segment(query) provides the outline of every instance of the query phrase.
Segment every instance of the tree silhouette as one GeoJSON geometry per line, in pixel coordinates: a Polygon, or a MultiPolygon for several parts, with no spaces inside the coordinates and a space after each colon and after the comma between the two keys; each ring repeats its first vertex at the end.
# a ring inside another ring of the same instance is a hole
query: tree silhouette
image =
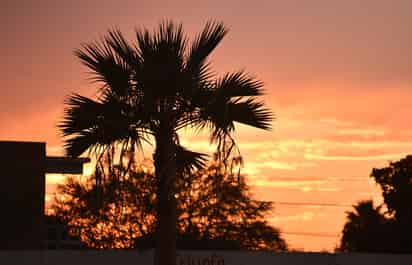
{"type": "MultiPolygon", "coordinates": [[[[222,23],[207,23],[202,32],[189,44],[181,26],[168,21],[161,24],[156,32],[150,33],[147,29],[136,32],[136,43],[130,44],[117,29],[110,32],[99,42],[85,45],[75,53],[91,71],[94,80],[101,84],[99,98],[93,99],[75,94],[68,99],[64,118],[60,125],[65,141],[65,152],[71,156],[78,156],[88,150],[100,155],[120,150],[120,160],[123,164],[124,154],[135,153],[144,141],[155,141],[154,161],[157,191],[157,245],[155,255],[155,264],[175,264],[176,246],[176,202],[174,194],[177,175],[176,160],[179,143],[178,131],[183,128],[208,129],[211,133],[211,141],[217,143],[218,148],[225,148],[227,140],[233,142],[232,135],[235,131],[235,121],[261,129],[269,129],[272,118],[271,112],[263,107],[263,103],[256,101],[256,97],[262,94],[262,83],[243,72],[228,73],[217,79],[211,70],[207,58],[228,32],[222,23]]],[[[133,156],[126,156],[129,166],[133,161],[133,156]]]]}
{"type": "Polygon", "coordinates": [[[412,229],[411,225],[412,221],[412,208],[409,202],[412,200],[412,156],[409,155],[395,162],[390,162],[389,167],[379,168],[374,168],[371,174],[371,176],[381,188],[385,206],[388,210],[387,212],[390,221],[393,239],[392,242],[392,252],[412,253],[412,229]]]}
{"type": "Polygon", "coordinates": [[[371,176],[381,188],[384,202],[388,209],[388,213],[394,216],[394,219],[400,222],[411,223],[412,221],[412,208],[409,202],[412,197],[412,156],[405,156],[407,157],[395,162],[390,162],[389,167],[379,168],[374,168],[372,171],[371,176]]]}
{"type": "MultiPolygon", "coordinates": [[[[237,175],[223,173],[218,164],[214,164],[205,169],[185,174],[178,180],[176,188],[178,223],[178,235],[177,246],[182,249],[242,249],[279,251],[287,248],[285,241],[281,237],[279,231],[267,223],[265,217],[272,209],[272,203],[252,199],[252,195],[247,184],[237,179],[237,175]]],[[[154,195],[156,179],[154,175],[137,168],[133,168],[129,178],[124,179],[119,182],[108,179],[97,188],[93,177],[83,183],[70,177],[64,185],[59,186],[59,191],[52,209],[58,217],[64,220],[76,232],[80,231],[79,235],[91,248],[141,248],[154,247],[154,236],[156,220],[156,212],[154,206],[157,199],[154,195]],[[103,200],[97,200],[95,192],[100,192],[103,200]]],[[[118,170],[114,170],[115,174],[120,174],[118,170]]]]}
{"type": "Polygon", "coordinates": [[[347,222],[344,226],[340,249],[346,251],[365,251],[399,253],[412,253],[412,229],[410,224],[412,223],[412,208],[409,202],[412,198],[412,157],[410,155],[396,162],[390,162],[388,167],[380,168],[373,168],[371,176],[381,188],[384,201],[384,204],[374,209],[372,201],[362,202],[355,206],[355,212],[349,212],[347,222]],[[382,209],[387,209],[383,213],[382,209]]]}
{"type": "Polygon", "coordinates": [[[385,237],[387,221],[382,212],[381,211],[381,205],[375,208],[372,201],[361,201],[353,206],[353,211],[347,211],[347,221],[344,226],[341,240],[341,244],[338,250],[343,251],[372,252],[384,252],[386,248],[385,243],[385,237]]]}
{"type": "Polygon", "coordinates": [[[93,248],[109,249],[118,248],[133,248],[135,239],[154,233],[156,214],[155,208],[156,192],[156,182],[154,176],[146,173],[141,170],[136,170],[132,167],[126,178],[118,179],[119,175],[123,173],[117,168],[112,169],[112,175],[98,184],[95,182],[95,176],[90,177],[85,180],[81,180],[70,177],[66,180],[64,184],[59,185],[51,209],[55,216],[70,227],[71,234],[78,236],[88,247],[93,248]]]}

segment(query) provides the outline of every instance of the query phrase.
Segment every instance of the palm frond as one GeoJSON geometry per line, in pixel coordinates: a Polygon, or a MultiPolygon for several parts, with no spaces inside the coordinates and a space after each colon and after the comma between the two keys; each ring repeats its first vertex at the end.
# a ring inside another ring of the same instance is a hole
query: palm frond
{"type": "Polygon", "coordinates": [[[226,98],[237,97],[258,96],[263,94],[262,88],[263,86],[263,82],[255,79],[242,71],[232,73],[228,73],[221,78],[221,79],[216,82],[216,86],[215,88],[218,95],[226,98]]]}
{"type": "Polygon", "coordinates": [[[119,54],[111,48],[109,42],[103,41],[100,43],[96,43],[84,44],[82,48],[75,51],[75,55],[80,59],[83,64],[91,70],[92,80],[103,84],[103,90],[108,89],[117,95],[122,96],[126,95],[130,87],[130,80],[131,72],[128,66],[119,54]]]}
{"type": "Polygon", "coordinates": [[[203,169],[206,165],[207,155],[205,154],[191,151],[179,145],[179,146],[176,147],[176,164],[178,168],[178,172],[185,173],[189,173],[193,171],[194,170],[198,170],[203,169]]]}
{"type": "Polygon", "coordinates": [[[103,110],[103,105],[102,103],[86,97],[82,96],[78,94],[72,94],[66,101],[66,107],[64,113],[64,117],[62,121],[58,124],[58,127],[61,131],[64,137],[73,134],[77,133],[80,131],[91,128],[96,125],[101,114],[103,110]]]}
{"type": "Polygon", "coordinates": [[[208,22],[202,32],[198,35],[196,37],[192,44],[186,59],[184,72],[186,76],[185,83],[183,87],[182,94],[185,99],[192,100],[191,97],[195,96],[202,87],[210,81],[214,74],[211,72],[210,63],[207,62],[207,58],[218,45],[226,34],[227,30],[222,23],[212,22],[208,22]]]}
{"type": "Polygon", "coordinates": [[[255,97],[263,94],[262,88],[263,82],[252,77],[243,71],[228,73],[218,80],[214,82],[205,82],[192,96],[190,105],[194,110],[179,120],[179,126],[183,127],[187,125],[191,125],[200,130],[206,128],[212,129],[212,142],[229,134],[235,130],[234,121],[255,127],[268,130],[273,117],[270,110],[264,108],[264,104],[255,100],[255,97]]]}
{"type": "Polygon", "coordinates": [[[273,116],[270,110],[264,107],[264,103],[255,101],[253,98],[250,98],[245,101],[237,101],[228,103],[227,110],[227,118],[228,120],[248,125],[254,127],[266,130],[271,130],[271,121],[273,120],[273,116]]]}
{"type": "Polygon", "coordinates": [[[116,29],[108,32],[108,34],[105,38],[105,42],[109,45],[124,62],[127,63],[130,68],[136,69],[139,65],[141,63],[140,60],[136,47],[130,45],[123,35],[120,30],[116,29]]]}
{"type": "Polygon", "coordinates": [[[202,69],[207,58],[211,53],[218,45],[227,33],[228,31],[222,23],[212,22],[208,22],[201,33],[196,37],[191,47],[190,52],[188,56],[187,63],[187,68],[193,73],[197,73],[199,74],[204,73],[207,68],[202,69]]]}
{"type": "Polygon", "coordinates": [[[264,107],[263,102],[257,102],[253,97],[245,100],[235,99],[237,100],[217,100],[213,101],[209,104],[204,104],[201,109],[190,118],[187,119],[185,125],[189,124],[198,130],[207,129],[211,130],[211,139],[213,143],[221,139],[231,135],[235,129],[235,122],[247,125],[266,130],[271,130],[271,121],[273,120],[273,116],[270,110],[264,107]]]}
{"type": "Polygon", "coordinates": [[[98,146],[105,146],[120,141],[129,140],[135,143],[139,146],[141,141],[146,139],[148,125],[145,124],[145,120],[139,120],[140,116],[145,116],[138,113],[129,111],[122,102],[116,101],[115,98],[105,98],[105,101],[100,102],[75,94],[67,99],[67,106],[63,120],[58,126],[66,140],[65,148],[68,155],[73,156],[77,156],[89,149],[98,146]]]}
{"type": "Polygon", "coordinates": [[[159,29],[155,37],[155,44],[159,50],[163,47],[160,46],[165,45],[169,49],[171,49],[175,54],[176,58],[183,60],[184,53],[187,41],[185,37],[183,32],[183,28],[182,24],[175,24],[171,21],[165,21],[159,25],[159,29]]]}
{"type": "Polygon", "coordinates": [[[166,21],[161,23],[157,31],[152,34],[146,29],[140,30],[136,30],[137,48],[137,55],[144,61],[151,58],[156,55],[156,60],[162,60],[167,61],[171,59],[179,61],[183,61],[183,58],[187,40],[184,35],[183,30],[182,24],[177,25],[170,21],[166,21]]]}
{"type": "Polygon", "coordinates": [[[151,34],[146,30],[141,30],[136,32],[137,38],[137,47],[139,56],[141,59],[141,66],[136,73],[136,78],[135,83],[139,84],[142,89],[144,97],[144,102],[154,102],[158,101],[169,102],[169,109],[174,108],[175,98],[179,93],[183,82],[184,54],[186,43],[186,39],[183,33],[182,24],[177,25],[167,21],[162,23],[157,31],[151,34]]]}
{"type": "Polygon", "coordinates": [[[72,157],[77,157],[89,150],[92,152],[99,153],[111,142],[103,140],[100,133],[98,130],[84,130],[69,138],[65,140],[64,147],[66,155],[72,157]]]}

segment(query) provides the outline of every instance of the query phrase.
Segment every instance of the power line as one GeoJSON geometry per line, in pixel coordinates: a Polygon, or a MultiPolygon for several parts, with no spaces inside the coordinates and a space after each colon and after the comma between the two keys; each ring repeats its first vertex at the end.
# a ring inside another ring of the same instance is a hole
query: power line
{"type": "MultiPolygon", "coordinates": [[[[314,203],[298,202],[294,202],[276,201],[272,201],[272,203],[276,205],[293,206],[303,206],[322,207],[338,207],[343,208],[352,207],[353,205],[346,204],[330,203],[314,203]]],[[[47,195],[57,195],[57,193],[55,192],[48,192],[47,195]]]]}
{"type": "Polygon", "coordinates": [[[344,208],[351,207],[354,205],[345,204],[329,203],[314,203],[296,202],[279,202],[273,201],[273,204],[293,206],[310,206],[329,207],[340,207],[344,208]]]}
{"type": "Polygon", "coordinates": [[[371,182],[369,181],[374,181],[372,178],[368,177],[343,177],[337,178],[329,177],[321,178],[301,177],[293,177],[289,178],[285,177],[277,177],[279,178],[273,177],[275,178],[270,178],[270,180],[279,181],[325,181],[341,181],[345,182],[350,181],[366,181],[371,182]]]}
{"type": "MultiPolygon", "coordinates": [[[[339,204],[331,203],[312,203],[292,202],[274,202],[272,203],[277,204],[291,206],[311,206],[332,207],[351,207],[352,205],[339,204]]],[[[337,238],[339,235],[334,234],[318,233],[296,232],[280,232],[283,234],[288,235],[299,236],[320,237],[337,238]]],[[[56,193],[47,193],[50,194],[56,195],[56,193]]]]}
{"type": "Polygon", "coordinates": [[[317,237],[322,237],[337,238],[339,235],[319,233],[315,233],[297,232],[281,232],[281,234],[290,235],[304,236],[317,237]]]}

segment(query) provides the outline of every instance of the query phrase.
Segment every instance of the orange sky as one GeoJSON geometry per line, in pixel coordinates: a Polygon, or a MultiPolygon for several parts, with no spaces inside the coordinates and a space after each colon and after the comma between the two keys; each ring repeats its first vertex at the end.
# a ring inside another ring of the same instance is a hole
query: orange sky
{"type": "MultiPolygon", "coordinates": [[[[56,124],[62,116],[64,98],[72,91],[92,96],[96,90],[87,80],[86,69],[81,66],[72,53],[81,43],[94,40],[115,26],[131,36],[135,27],[144,26],[152,28],[165,17],[182,22],[190,35],[200,30],[209,18],[223,21],[231,30],[212,58],[214,69],[218,72],[245,69],[264,81],[267,94],[264,100],[277,116],[273,132],[262,132],[241,126],[237,139],[246,163],[244,170],[258,198],[280,202],[304,202],[342,204],[354,204],[357,200],[374,198],[379,201],[378,189],[368,177],[372,168],[385,166],[388,160],[397,160],[412,150],[411,110],[412,66],[411,1],[348,0],[344,1],[317,0],[309,1],[231,1],[128,1],[51,1],[7,0],[0,3],[0,24],[2,35],[0,54],[3,61],[0,65],[0,139],[47,141],[48,155],[61,154],[61,140],[57,133],[56,124]]],[[[326,207],[277,205],[271,221],[285,232],[312,233],[339,235],[348,207],[326,207]]],[[[284,234],[291,247],[309,250],[334,249],[339,237],[318,237],[284,234]]],[[[208,142],[204,136],[184,136],[183,143],[197,151],[208,150],[208,142]]],[[[50,189],[57,178],[48,177],[50,189]]]]}

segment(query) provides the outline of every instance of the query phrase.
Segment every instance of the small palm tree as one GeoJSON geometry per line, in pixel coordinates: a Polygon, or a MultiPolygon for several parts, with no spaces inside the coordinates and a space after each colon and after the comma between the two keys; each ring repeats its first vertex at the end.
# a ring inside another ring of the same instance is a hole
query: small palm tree
{"type": "Polygon", "coordinates": [[[154,161],[156,178],[158,182],[157,194],[158,204],[157,245],[155,255],[155,264],[175,264],[176,244],[176,202],[174,191],[179,159],[190,156],[200,158],[200,154],[188,151],[180,146],[178,131],[183,128],[206,129],[211,132],[211,140],[223,149],[227,140],[232,141],[232,135],[235,131],[235,122],[241,123],[265,130],[270,129],[272,114],[255,97],[262,95],[262,82],[251,77],[243,71],[228,73],[218,78],[212,73],[207,58],[218,45],[226,34],[227,30],[222,23],[209,22],[193,42],[189,43],[183,32],[181,25],[176,25],[171,22],[163,22],[155,33],[144,30],[136,31],[136,43],[130,44],[118,30],[112,30],[99,42],[84,45],[81,49],[76,51],[77,56],[91,71],[94,80],[102,85],[99,96],[94,100],[77,94],[71,95],[68,99],[64,117],[59,126],[65,139],[65,149],[68,155],[76,157],[88,150],[98,154],[113,153],[113,150],[120,150],[120,160],[127,154],[134,153],[141,145],[142,141],[155,141],[154,161]]]}
{"type": "Polygon", "coordinates": [[[375,207],[372,200],[368,200],[366,201],[361,201],[354,205],[352,211],[346,212],[347,216],[347,221],[344,226],[341,239],[341,247],[337,250],[346,251],[369,252],[383,252],[387,249],[388,229],[387,221],[385,217],[381,212],[382,207],[380,206],[375,207]]]}

